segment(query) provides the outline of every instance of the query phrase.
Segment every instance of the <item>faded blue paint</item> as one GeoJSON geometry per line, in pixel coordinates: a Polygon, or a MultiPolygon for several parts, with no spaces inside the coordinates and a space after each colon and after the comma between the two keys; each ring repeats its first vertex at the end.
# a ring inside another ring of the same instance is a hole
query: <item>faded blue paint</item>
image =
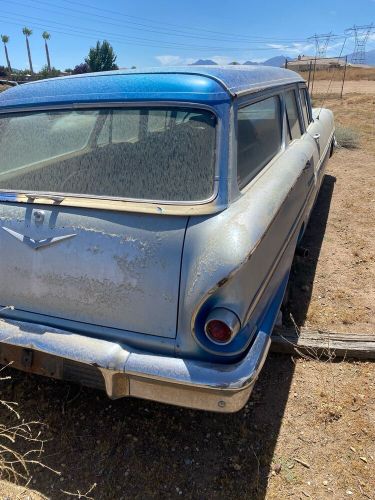
{"type": "Polygon", "coordinates": [[[4,192],[0,192],[0,201],[10,201],[12,202],[17,201],[17,195],[18,194],[9,192],[10,193],[4,192]]]}
{"type": "MultiPolygon", "coordinates": [[[[44,352],[83,363],[99,363],[99,368],[105,370],[106,389],[110,396],[129,395],[217,411],[234,411],[240,409],[246,401],[268,351],[272,329],[281,303],[301,227],[305,227],[321,183],[334,132],[333,115],[324,109],[299,140],[288,143],[284,126],[282,151],[243,192],[239,191],[237,181],[237,145],[236,128],[238,93],[256,91],[256,98],[269,95],[268,89],[303,81],[296,73],[276,68],[192,67],[144,72],[115,72],[56,79],[24,85],[7,91],[0,96],[0,112],[22,107],[104,103],[112,101],[173,101],[199,103],[215,108],[219,119],[220,133],[218,167],[220,212],[189,216],[148,215],[83,208],[72,209],[60,206],[45,208],[56,216],[47,233],[76,228],[76,219],[80,221],[77,237],[66,242],[50,261],[26,255],[28,248],[12,248],[12,241],[3,239],[4,255],[25,255],[23,261],[43,269],[56,262],[56,272],[48,286],[57,289],[54,300],[69,297],[77,287],[75,281],[65,283],[66,290],[61,294],[58,279],[64,278],[73,261],[80,279],[83,270],[82,296],[74,302],[78,314],[62,319],[67,304],[52,303],[58,313],[53,317],[39,308],[38,297],[25,296],[36,302],[23,317],[21,310],[8,310],[0,313],[4,317],[36,323],[34,329],[26,324],[0,327],[0,339],[7,339],[13,327],[18,339],[2,341],[16,346],[35,345],[44,352]],[[210,345],[203,328],[208,312],[217,307],[226,307],[236,314],[242,327],[234,341],[225,346],[210,345]],[[137,297],[126,284],[139,285],[127,278],[118,277],[119,271],[99,252],[106,252],[111,258],[117,248],[116,265],[120,264],[129,277],[141,281],[143,295],[137,297]],[[93,292],[86,290],[89,277],[93,283],[101,267],[105,267],[104,283],[93,284],[93,292]],[[136,246],[143,241],[153,251],[140,262],[136,246]],[[114,386],[117,374],[128,378],[129,388],[124,382],[121,395],[114,386]],[[118,278],[128,297],[124,303],[114,287],[118,278]],[[93,294],[101,291],[105,284],[109,290],[101,304],[93,294]],[[150,265],[159,266],[158,275],[144,271],[150,265]],[[81,297],[95,298],[90,305],[81,304],[81,297]],[[319,148],[312,137],[315,133],[320,135],[319,148]],[[52,331],[45,322],[66,332],[52,331]],[[71,256],[68,264],[62,260],[63,255],[71,256]],[[125,238],[120,247],[113,242],[125,238]],[[162,311],[163,301],[171,304],[162,311]],[[87,260],[85,268],[80,259],[87,260]],[[120,299],[115,305],[112,297],[120,299]],[[110,345],[100,344],[105,339],[110,345]]],[[[0,203],[4,226],[19,228],[28,218],[19,212],[26,204],[0,203]]],[[[13,290],[3,292],[8,304],[19,299],[23,276],[17,276],[21,283],[17,295],[12,297],[13,290]]],[[[42,204],[26,208],[30,218],[33,208],[43,208],[42,204]]],[[[31,226],[34,232],[42,230],[31,226]]]]}
{"type": "Polygon", "coordinates": [[[292,71],[279,68],[265,67],[238,67],[234,66],[224,67],[199,66],[191,67],[127,71],[119,70],[111,72],[94,73],[49,79],[25,84],[10,89],[0,95],[0,108],[28,107],[42,105],[60,104],[135,101],[177,101],[187,101],[211,105],[230,101],[233,95],[247,90],[252,91],[298,81],[303,81],[301,77],[292,71]]]}

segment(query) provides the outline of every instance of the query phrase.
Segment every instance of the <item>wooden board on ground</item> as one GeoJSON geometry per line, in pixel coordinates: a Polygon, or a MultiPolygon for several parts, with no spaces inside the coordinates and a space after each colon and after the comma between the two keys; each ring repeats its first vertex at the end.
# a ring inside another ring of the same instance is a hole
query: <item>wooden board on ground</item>
{"type": "Polygon", "coordinates": [[[296,330],[277,327],[273,330],[271,350],[274,352],[298,354],[302,354],[313,357],[317,356],[364,359],[375,359],[375,335],[369,334],[327,332],[307,329],[303,328],[298,333],[296,330]]]}

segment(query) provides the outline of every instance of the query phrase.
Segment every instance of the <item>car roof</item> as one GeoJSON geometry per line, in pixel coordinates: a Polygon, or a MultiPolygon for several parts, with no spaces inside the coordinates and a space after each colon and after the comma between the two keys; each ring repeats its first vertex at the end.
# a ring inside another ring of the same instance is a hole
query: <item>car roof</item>
{"type": "Polygon", "coordinates": [[[53,104],[91,103],[127,101],[162,101],[179,100],[211,104],[228,101],[238,95],[295,82],[304,82],[303,78],[295,72],[286,69],[267,66],[252,66],[230,65],[228,66],[187,66],[145,69],[146,70],[120,70],[85,74],[48,79],[26,83],[10,89],[0,94],[0,108],[26,107],[53,104]]]}

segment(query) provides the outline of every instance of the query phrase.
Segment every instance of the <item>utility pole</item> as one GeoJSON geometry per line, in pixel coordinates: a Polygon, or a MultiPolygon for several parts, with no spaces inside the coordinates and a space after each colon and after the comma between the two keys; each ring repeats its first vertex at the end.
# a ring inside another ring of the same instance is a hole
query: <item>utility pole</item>
{"type": "Polygon", "coordinates": [[[347,63],[348,56],[345,56],[345,63],[343,76],[341,92],[340,98],[342,99],[343,97],[343,92],[345,80],[346,75],[347,63]]]}
{"type": "Polygon", "coordinates": [[[345,29],[345,34],[349,36],[354,36],[355,42],[355,46],[353,54],[351,60],[352,64],[365,64],[366,54],[366,44],[371,33],[375,28],[372,23],[368,25],[358,26],[355,25],[351,28],[345,29]]]}
{"type": "Polygon", "coordinates": [[[312,65],[312,61],[310,60],[309,64],[309,68],[308,83],[308,90],[310,93],[310,83],[311,77],[312,65]]]}

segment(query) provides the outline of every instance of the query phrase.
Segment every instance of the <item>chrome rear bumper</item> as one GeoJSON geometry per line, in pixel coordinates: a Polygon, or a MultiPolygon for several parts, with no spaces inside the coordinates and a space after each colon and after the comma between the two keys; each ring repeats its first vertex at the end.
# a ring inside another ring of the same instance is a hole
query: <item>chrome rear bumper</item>
{"type": "Polygon", "coordinates": [[[48,326],[5,319],[0,319],[0,363],[5,364],[10,363],[18,369],[59,379],[72,380],[81,384],[105,389],[110,398],[135,397],[192,408],[221,412],[234,412],[240,410],[246,403],[265,360],[270,346],[270,335],[260,331],[247,354],[241,361],[234,364],[219,364],[203,362],[134,351],[119,344],[57,329],[48,326]]]}

